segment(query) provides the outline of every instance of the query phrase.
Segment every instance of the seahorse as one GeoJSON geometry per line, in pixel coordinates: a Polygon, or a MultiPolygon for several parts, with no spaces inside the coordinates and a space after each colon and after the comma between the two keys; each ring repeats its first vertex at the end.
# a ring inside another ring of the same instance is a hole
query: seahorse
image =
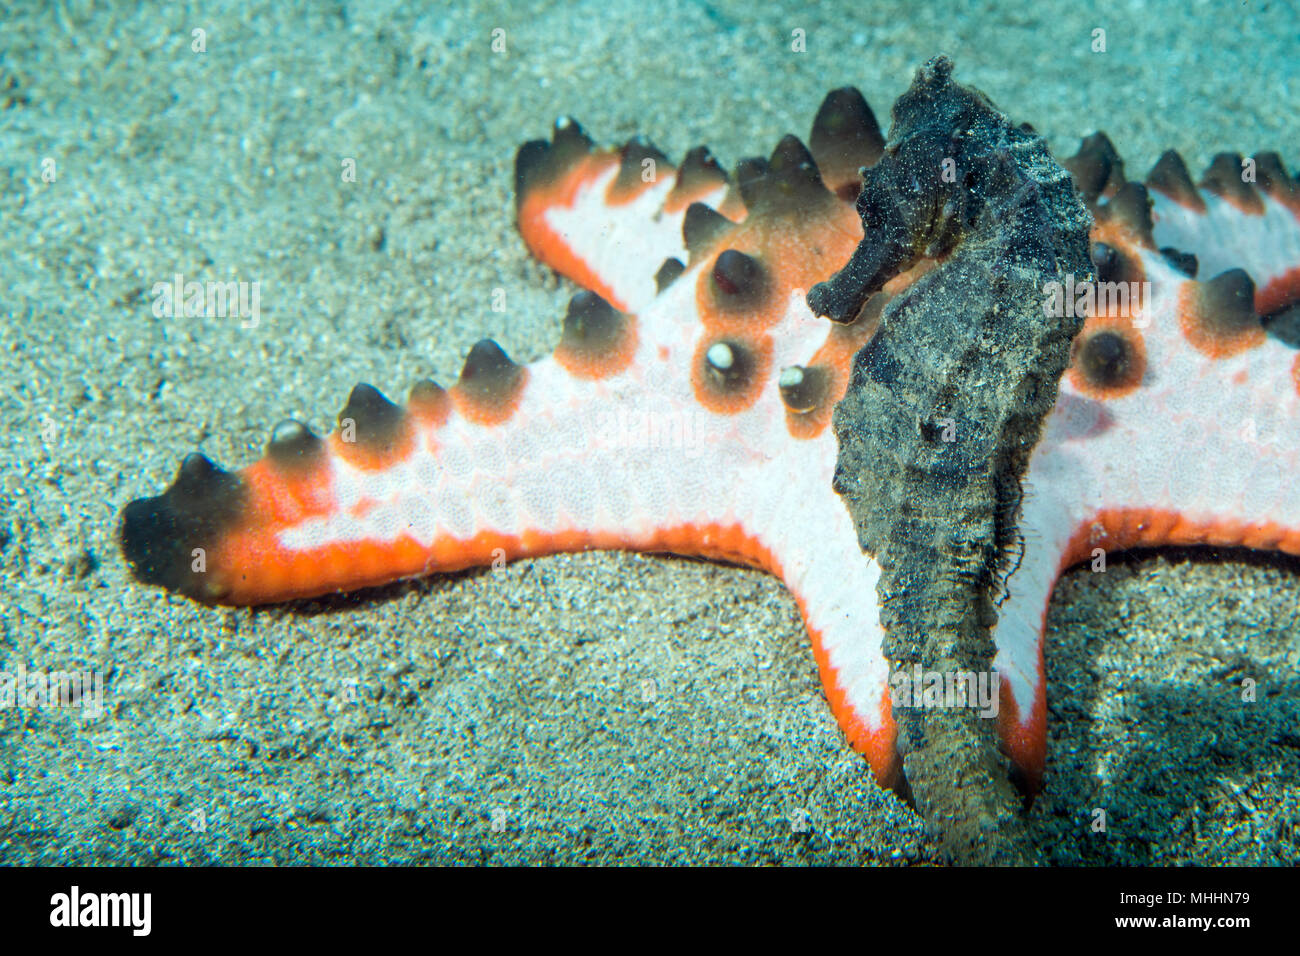
{"type": "MultiPolygon", "coordinates": [[[[890,138],[880,161],[866,171],[857,204],[865,236],[844,269],[808,293],[813,312],[850,322],[887,282],[924,260],[932,267],[883,308],[878,331],[855,357],[849,388],[832,416],[839,447],[834,485],[854,517],[862,549],[881,566],[878,588],[886,656],[897,674],[980,675],[992,682],[994,649],[991,633],[1000,583],[1013,568],[1024,475],[1084,318],[1044,309],[1044,290],[1073,276],[1080,284],[1096,278],[1088,247],[1092,220],[1068,175],[1033,131],[1015,126],[980,93],[952,82],[952,61],[940,56],[921,67],[911,87],[895,104],[890,138]]],[[[896,695],[893,708],[906,779],[924,817],[941,825],[945,846],[954,857],[969,862],[1024,862],[1015,846],[1010,768],[997,748],[995,711],[981,710],[972,699],[919,708],[911,692],[896,695]]]]}

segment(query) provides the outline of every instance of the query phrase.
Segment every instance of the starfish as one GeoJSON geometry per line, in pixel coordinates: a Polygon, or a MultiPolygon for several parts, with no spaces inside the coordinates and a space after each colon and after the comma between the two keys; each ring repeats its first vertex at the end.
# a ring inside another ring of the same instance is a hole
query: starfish
{"type": "MultiPolygon", "coordinates": [[[[889,148],[863,95],[846,87],[826,96],[806,145],[787,135],[765,159],[744,160],[728,175],[704,146],[674,165],[645,139],[600,149],[571,118],[557,120],[550,138],[522,145],[516,159],[517,226],[533,256],[577,284],[554,354],[523,367],[488,339],[473,345],[454,386],[417,382],[403,407],[363,383],[354,389],[326,438],[291,420],[273,428],[264,458],[232,474],[191,453],[164,494],[131,502],[123,512],[120,543],[136,578],[206,602],[241,605],[281,602],[548,553],[603,548],[675,553],[759,567],[781,578],[799,603],[829,703],[850,745],[865,755],[881,785],[899,785],[901,768],[877,587],[882,567],[861,546],[853,518],[833,486],[838,450],[831,414],[847,391],[856,354],[872,339],[890,302],[943,260],[922,254],[838,324],[811,311],[806,294],[847,263],[865,235],[854,206],[862,176],[889,148]]],[[[1053,585],[1065,569],[1128,547],[1207,544],[1299,553],[1300,357],[1264,323],[1300,299],[1300,189],[1275,154],[1218,156],[1198,184],[1175,152],[1165,153],[1143,183],[1128,181],[1110,140],[1099,132],[1063,163],[1095,217],[1091,250],[1097,280],[1137,290],[1132,301],[1099,301],[1090,282],[1044,294],[1084,318],[1058,396],[1029,459],[1018,523],[1020,547],[993,625],[1000,743],[1032,793],[1046,762],[1045,613],[1053,585]]]]}

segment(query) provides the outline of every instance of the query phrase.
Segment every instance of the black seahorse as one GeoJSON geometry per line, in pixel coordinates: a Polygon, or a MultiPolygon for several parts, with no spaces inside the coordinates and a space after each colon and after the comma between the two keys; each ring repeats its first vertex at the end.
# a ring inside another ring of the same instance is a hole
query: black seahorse
{"type": "MultiPolygon", "coordinates": [[[[1078,282],[1093,278],[1088,239],[1091,220],[1071,180],[1031,128],[1014,126],[982,93],[952,82],[950,60],[938,56],[920,68],[910,89],[893,105],[891,134],[883,158],[866,172],[857,204],[866,235],[845,268],[807,295],[812,311],[848,323],[887,281],[925,258],[939,263],[884,308],[879,331],[856,356],[850,386],[832,417],[839,446],[835,485],[854,518],[861,545],[883,568],[878,590],[886,636],[884,652],[896,669],[990,674],[994,650],[990,634],[1005,577],[1015,569],[1022,478],[1083,320],[1045,316],[1042,288],[1072,272],[1078,282]]],[[[941,833],[948,855],[964,862],[1022,862],[1029,857],[1014,819],[1016,794],[996,745],[995,723],[976,708],[920,709],[896,699],[894,709],[907,781],[918,809],[941,833]]]]}

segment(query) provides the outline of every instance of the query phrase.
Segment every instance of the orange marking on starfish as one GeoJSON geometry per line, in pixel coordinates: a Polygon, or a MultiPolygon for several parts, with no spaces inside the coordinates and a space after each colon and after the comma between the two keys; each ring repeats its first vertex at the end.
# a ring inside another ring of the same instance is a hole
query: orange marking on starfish
{"type": "Polygon", "coordinates": [[[1192,346],[1206,356],[1217,359],[1228,358],[1263,344],[1267,337],[1263,327],[1257,324],[1235,330],[1223,330],[1215,328],[1213,316],[1209,314],[1201,283],[1191,281],[1183,283],[1178,295],[1178,318],[1183,334],[1192,346]]]}
{"type": "Polygon", "coordinates": [[[750,408],[758,399],[771,375],[773,344],[769,335],[755,336],[706,337],[701,339],[692,361],[692,385],[696,400],[708,410],[721,414],[737,414],[750,408]],[[719,343],[737,346],[735,360],[749,362],[749,367],[743,370],[743,379],[732,385],[717,385],[710,379],[711,373],[707,357],[709,349],[719,343]]]}
{"type": "MultiPolygon", "coordinates": [[[[833,408],[833,403],[825,403],[807,412],[797,412],[787,409],[786,414],[787,429],[792,437],[799,440],[810,440],[817,437],[830,425],[833,408]]],[[[835,371],[829,368],[828,372],[832,377],[832,384],[836,384],[834,379],[835,371]]]]}
{"type": "Polygon", "coordinates": [[[1096,547],[1115,552],[1135,547],[1153,547],[1206,545],[1280,551],[1300,556],[1300,527],[1288,527],[1272,521],[1253,523],[1229,519],[1196,520],[1176,511],[1145,508],[1123,509],[1104,509],[1079,526],[1070,539],[1061,562],[1062,569],[1091,558],[1096,547]]]}
{"type": "Polygon", "coordinates": [[[748,218],[748,211],[736,188],[732,186],[724,196],[716,211],[726,218],[736,223],[743,223],[748,218]]]}
{"type": "Polygon", "coordinates": [[[222,603],[241,606],[265,604],[375,586],[405,578],[436,573],[449,573],[506,560],[589,550],[622,549],[670,553],[728,562],[779,574],[780,569],[769,549],[739,525],[687,524],[661,528],[643,536],[589,532],[577,529],[557,531],[527,530],[516,536],[486,530],[466,539],[442,535],[426,546],[405,535],[389,540],[361,540],[334,542],[311,549],[291,549],[278,544],[278,533],[292,521],[288,510],[253,507],[245,519],[210,550],[208,574],[220,589],[222,603]]]}
{"type": "Polygon", "coordinates": [[[709,330],[721,333],[770,327],[784,316],[793,289],[806,289],[830,276],[852,253],[862,236],[860,221],[848,206],[827,196],[823,208],[804,211],[797,224],[780,217],[750,217],[702,256],[708,266],[699,272],[696,289],[696,308],[701,320],[709,330]],[[763,286],[757,303],[734,305],[725,294],[718,293],[711,266],[725,249],[733,249],[754,258],[763,269],[763,286]]]}
{"type": "Polygon", "coordinates": [[[660,169],[656,169],[655,178],[647,180],[638,175],[631,185],[620,187],[620,180],[616,177],[610,184],[605,193],[605,200],[607,205],[615,208],[629,204],[656,185],[658,176],[676,176],[676,168],[666,163],[660,169]]]}
{"type": "Polygon", "coordinates": [[[539,184],[523,195],[518,214],[518,227],[523,240],[535,257],[581,286],[595,292],[620,311],[626,311],[628,307],[608,284],[571,248],[567,239],[553,230],[546,220],[546,212],[554,207],[572,208],[579,190],[618,163],[617,153],[601,152],[588,155],[568,169],[556,182],[539,184]]]}
{"type": "Polygon", "coordinates": [[[527,386],[530,369],[520,366],[514,386],[507,392],[492,398],[479,398],[469,394],[459,383],[451,387],[448,392],[458,412],[469,421],[486,426],[497,425],[509,420],[521,403],[523,391],[527,386]]]}
{"type": "Polygon", "coordinates": [[[885,788],[894,788],[902,776],[902,761],[896,746],[897,729],[893,716],[888,686],[882,695],[878,712],[879,727],[873,730],[863,719],[862,715],[853,707],[824,646],[822,632],[810,624],[801,599],[796,595],[811,640],[814,657],[828,702],[841,730],[852,747],[869,761],[878,784],[885,788]]]}
{"type": "Polygon", "coordinates": [[[450,416],[452,401],[447,391],[429,383],[429,388],[414,388],[408,400],[408,411],[420,425],[435,427],[445,424],[450,416]]]}
{"type": "Polygon", "coordinates": [[[635,357],[639,340],[635,318],[629,317],[621,329],[618,339],[614,344],[599,351],[583,352],[569,347],[563,343],[555,349],[553,354],[557,362],[571,374],[578,378],[586,380],[597,380],[617,375],[629,368],[635,357]]]}
{"type": "Polygon", "coordinates": [[[1090,233],[1090,238],[1093,243],[1102,242],[1113,247],[1124,254],[1130,263],[1140,263],[1140,249],[1151,247],[1142,236],[1119,220],[1106,221],[1096,221],[1090,233]]]}
{"type": "Polygon", "coordinates": [[[1256,290],[1255,301],[1256,312],[1263,316],[1267,316],[1300,302],[1300,267],[1296,267],[1271,280],[1267,285],[1256,290]]]}
{"type": "Polygon", "coordinates": [[[1082,393],[1100,400],[1108,400],[1122,397],[1131,393],[1140,386],[1147,367],[1145,344],[1142,334],[1134,327],[1132,319],[1126,316],[1112,314],[1089,317],[1072,345],[1071,363],[1067,373],[1072,385],[1082,393]],[[1114,332],[1121,337],[1129,349],[1128,370],[1120,380],[1110,385],[1097,384],[1090,380],[1080,366],[1079,357],[1083,349],[1094,335],[1106,331],[1114,332]]]}
{"type": "Polygon", "coordinates": [[[345,441],[341,430],[333,432],[327,440],[330,450],[341,459],[364,471],[382,471],[394,466],[407,458],[415,447],[414,432],[408,417],[403,419],[400,430],[393,440],[379,447],[374,447],[363,441],[345,441]]]}
{"type": "Polygon", "coordinates": [[[238,473],[248,491],[248,498],[245,507],[245,522],[258,525],[290,525],[307,518],[330,514],[335,508],[334,498],[327,479],[326,459],[323,455],[317,464],[304,469],[282,467],[265,458],[250,465],[238,473]]]}
{"type": "MultiPolygon", "coordinates": [[[[879,308],[869,304],[863,315],[856,321],[848,325],[832,323],[824,343],[806,365],[824,369],[828,377],[825,398],[812,411],[802,413],[786,409],[787,428],[792,437],[802,440],[813,439],[829,426],[834,407],[845,395],[850,379],[853,360],[857,353],[875,333],[879,325],[879,308]]],[[[881,306],[886,297],[880,299],[881,306]]]]}
{"type": "MultiPolygon", "coordinates": [[[[1023,719],[1008,680],[999,681],[999,709],[996,720],[1001,747],[1023,776],[1026,788],[1031,794],[1040,791],[1046,762],[1046,686],[1044,660],[1040,641],[1037,656],[1037,669],[1033,703],[1027,720],[1023,719]]],[[[1045,626],[1046,612],[1044,618],[1040,633],[1045,626]]]]}
{"type": "Polygon", "coordinates": [[[801,210],[797,222],[774,218],[756,226],[761,229],[764,254],[779,275],[782,288],[806,290],[834,274],[852,254],[863,237],[861,222],[852,206],[835,199],[828,194],[818,208],[801,210]]]}

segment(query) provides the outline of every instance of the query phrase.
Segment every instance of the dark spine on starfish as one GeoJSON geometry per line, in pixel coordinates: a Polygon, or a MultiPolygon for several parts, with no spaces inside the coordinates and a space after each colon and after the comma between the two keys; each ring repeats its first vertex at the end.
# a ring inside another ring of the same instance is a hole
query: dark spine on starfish
{"type": "Polygon", "coordinates": [[[656,181],[660,165],[666,168],[670,166],[667,157],[656,147],[639,136],[628,141],[621,149],[618,175],[610,188],[610,197],[616,200],[635,195],[637,191],[648,183],[656,181]]]}
{"type": "Polygon", "coordinates": [[[1253,186],[1243,178],[1243,158],[1237,154],[1221,153],[1214,157],[1201,182],[1202,188],[1232,203],[1244,212],[1257,215],[1264,213],[1263,203],[1253,186]]]}
{"type": "Polygon", "coordinates": [[[403,410],[389,400],[374,387],[366,383],[359,383],[351,392],[346,404],[338,415],[338,422],[349,443],[354,442],[362,449],[375,454],[386,453],[391,447],[400,433],[404,419],[403,410]]]}
{"type": "Polygon", "coordinates": [[[532,190],[552,185],[568,170],[591,152],[593,143],[577,122],[568,117],[561,117],[555,123],[551,141],[535,140],[524,143],[517,152],[515,162],[515,188],[516,206],[521,207],[532,190]]]}
{"type": "MultiPolygon", "coordinates": [[[[1044,287],[1072,272],[1078,282],[1094,278],[1088,238],[1091,221],[1072,183],[1037,135],[1012,125],[982,94],[951,82],[951,63],[942,56],[925,65],[894,109],[890,142],[880,162],[866,173],[858,205],[866,236],[847,266],[808,295],[814,312],[850,320],[873,293],[920,257],[945,257],[886,306],[877,335],[856,355],[849,389],[832,416],[839,447],[835,484],[856,522],[861,546],[882,565],[879,587],[886,654],[895,672],[992,673],[993,648],[990,632],[1006,580],[1014,572],[1023,477],[1082,321],[1044,315],[1044,287]]],[[[907,780],[920,811],[942,829],[949,853],[968,862],[1011,862],[1021,857],[1008,768],[997,751],[996,722],[970,707],[918,709],[909,698],[893,701],[907,780]]]]}
{"type": "Polygon", "coordinates": [[[693,264],[701,254],[730,231],[735,226],[732,222],[710,207],[700,202],[694,202],[688,207],[684,216],[682,228],[684,245],[693,264]]]}
{"type": "Polygon", "coordinates": [[[846,87],[832,91],[827,95],[815,117],[809,140],[809,148],[828,187],[843,199],[851,201],[858,195],[860,185],[859,170],[877,162],[884,148],[884,140],[874,115],[861,93],[856,88],[846,87]]]}
{"type": "Polygon", "coordinates": [[[298,421],[290,419],[281,422],[274,427],[266,449],[267,457],[282,469],[291,471],[304,469],[308,470],[315,467],[324,451],[324,442],[308,428],[298,421]]]}
{"type": "Polygon", "coordinates": [[[1300,200],[1300,182],[1289,175],[1279,155],[1275,152],[1270,151],[1256,154],[1254,158],[1256,166],[1256,179],[1259,189],[1277,201],[1295,208],[1300,200]]]}
{"type": "Polygon", "coordinates": [[[686,153],[678,170],[674,189],[694,193],[721,187],[727,183],[726,174],[707,146],[700,146],[692,149],[686,153]]]}
{"type": "Polygon", "coordinates": [[[1149,248],[1154,248],[1152,206],[1148,191],[1144,185],[1136,182],[1127,182],[1120,187],[1109,201],[1094,208],[1093,212],[1100,223],[1117,223],[1129,231],[1134,238],[1149,248]]]}
{"type": "Polygon", "coordinates": [[[1102,195],[1111,195],[1125,183],[1123,163],[1117,151],[1105,133],[1098,131],[1083,139],[1076,154],[1061,161],[1061,165],[1070,173],[1085,203],[1092,207],[1102,195]]]}
{"type": "Polygon", "coordinates": [[[751,214],[759,216],[800,216],[830,198],[812,155],[799,139],[792,135],[786,135],[779,142],[769,159],[745,159],[737,166],[736,177],[742,198],[751,214]]]}
{"type": "Polygon", "coordinates": [[[685,265],[678,258],[672,257],[664,260],[655,276],[656,292],[661,293],[680,277],[685,270],[685,265]]]}
{"type": "Polygon", "coordinates": [[[1207,209],[1204,200],[1196,188],[1181,156],[1176,151],[1167,150],[1159,159],[1148,175],[1146,181],[1148,188],[1159,192],[1171,199],[1197,212],[1203,212],[1207,209]]]}
{"type": "Polygon", "coordinates": [[[1199,263],[1195,254],[1170,247],[1161,247],[1159,251],[1165,261],[1170,267],[1183,273],[1186,277],[1195,279],[1199,270],[1199,263]]]}
{"type": "Polygon", "coordinates": [[[144,583],[158,585],[204,601],[218,600],[223,596],[206,574],[206,552],[237,525],[246,506],[247,490],[240,478],[216,466],[205,455],[194,453],[185,458],[172,485],[160,496],[134,500],[124,509],[119,534],[120,545],[134,576],[144,583]]]}

